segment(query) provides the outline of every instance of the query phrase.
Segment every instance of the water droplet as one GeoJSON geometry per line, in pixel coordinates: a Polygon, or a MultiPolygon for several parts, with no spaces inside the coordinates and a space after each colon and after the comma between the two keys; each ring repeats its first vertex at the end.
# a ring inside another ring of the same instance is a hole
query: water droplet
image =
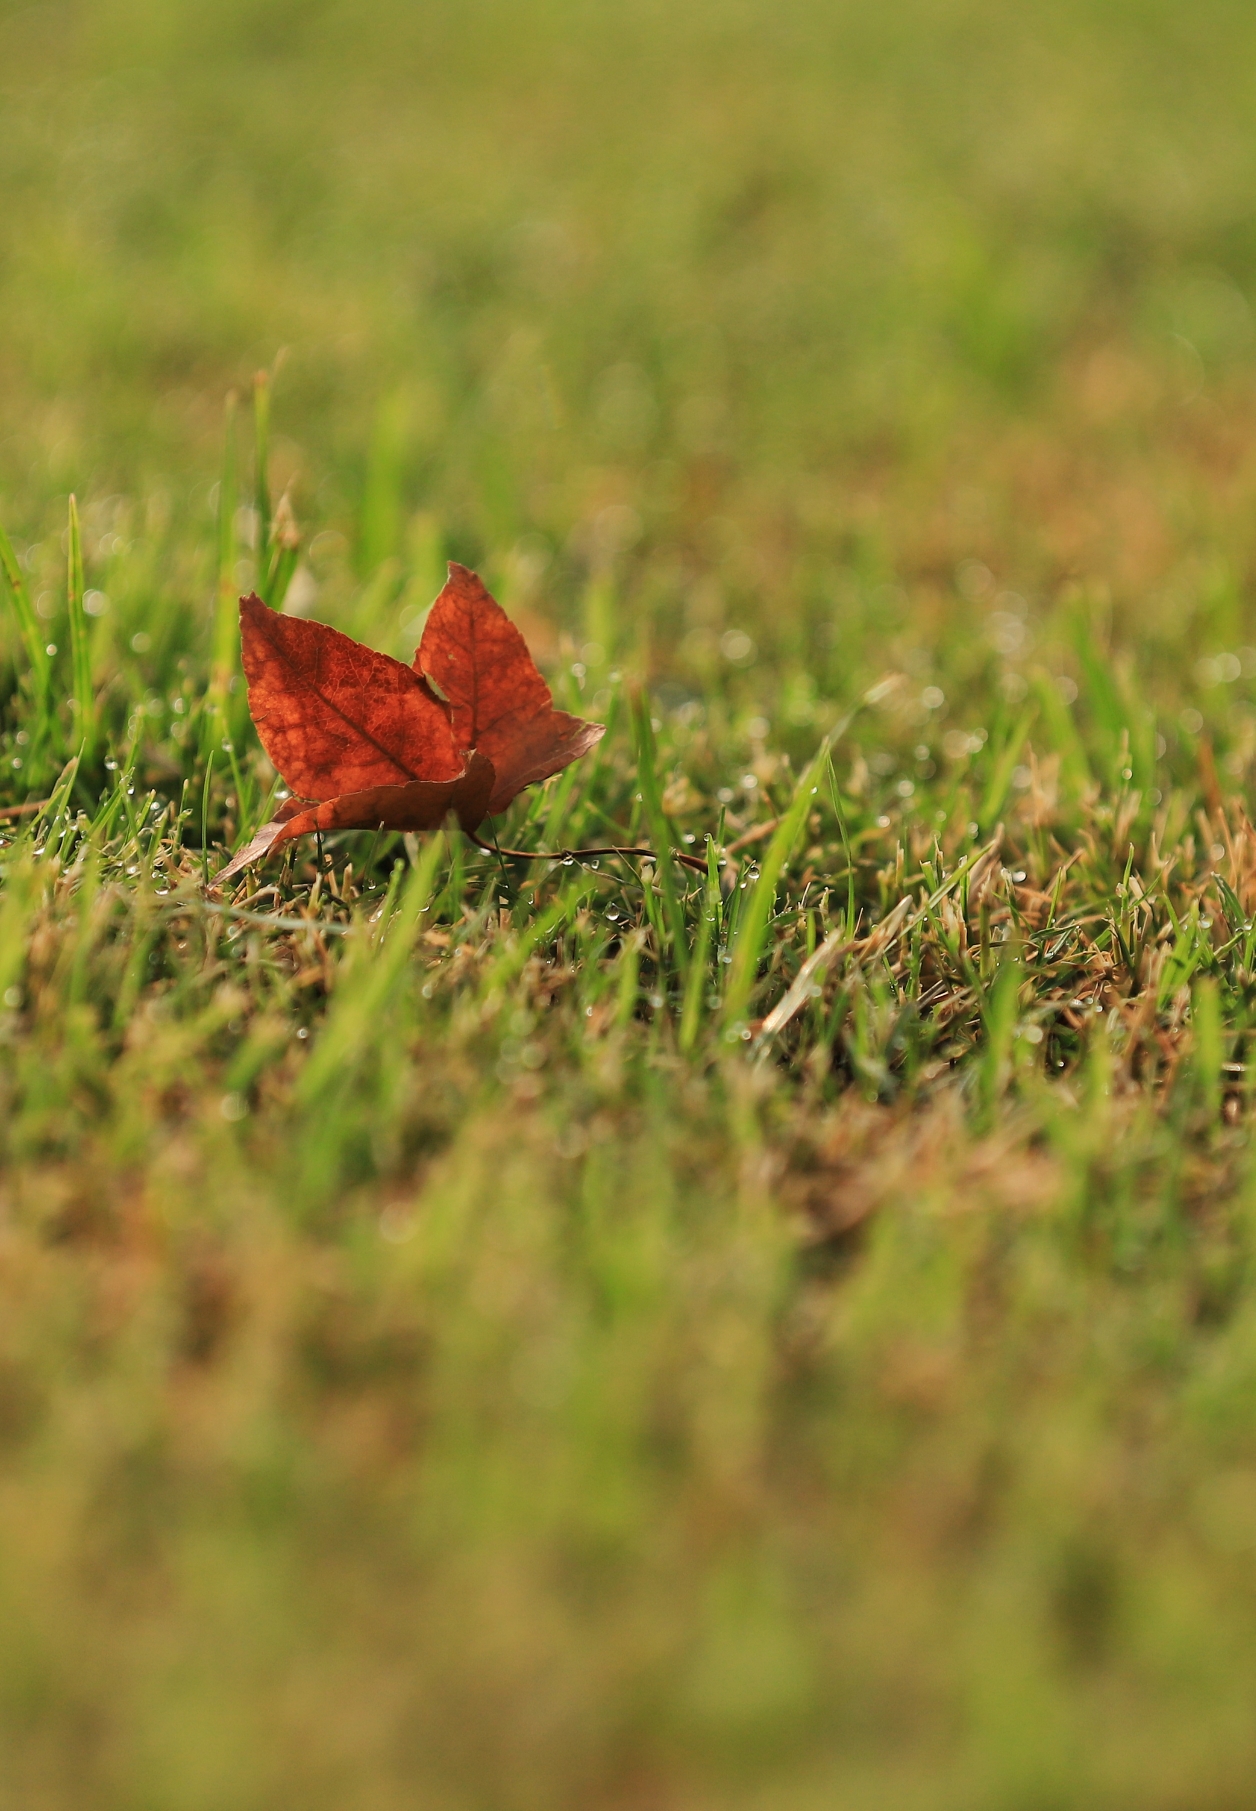
{"type": "Polygon", "coordinates": [[[104,764],[107,771],[116,771],[118,767],[117,759],[107,758],[104,764]]]}
{"type": "Polygon", "coordinates": [[[605,916],[608,922],[615,923],[619,921],[621,914],[614,908],[610,908],[606,911],[605,916]]]}
{"type": "Polygon", "coordinates": [[[222,1117],[229,1122],[237,1122],[241,1120],[247,1115],[248,1109],[247,1103],[239,1093],[228,1093],[222,1098],[219,1109],[222,1117]]]}

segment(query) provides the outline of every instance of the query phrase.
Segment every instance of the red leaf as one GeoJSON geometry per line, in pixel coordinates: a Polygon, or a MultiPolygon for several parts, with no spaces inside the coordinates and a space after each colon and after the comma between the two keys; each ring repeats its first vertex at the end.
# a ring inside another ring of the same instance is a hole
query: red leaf
{"type": "Polygon", "coordinates": [[[437,782],[458,779],[466,765],[451,733],[449,716],[408,667],[320,623],[278,614],[253,594],[241,601],[242,655],[253,719],[266,752],[294,794],[314,800],[422,779],[437,782]]]}
{"type": "Polygon", "coordinates": [[[448,581],[428,615],[414,665],[448,702],[454,738],[462,749],[476,749],[492,761],[498,777],[488,808],[490,815],[502,811],[525,786],[555,774],[594,746],[605,729],[553,708],[551,691],[533,662],[523,637],[472,571],[451,562],[448,581]]]}
{"type": "Polygon", "coordinates": [[[293,839],[317,831],[356,829],[414,831],[437,829],[452,810],[465,830],[474,830],[483,819],[494,780],[493,764],[473,752],[463,775],[450,782],[413,781],[400,786],[383,786],[341,795],[311,806],[300,800],[288,800],[270,823],[266,823],[216,878],[219,883],[293,839]]]}
{"type": "Polygon", "coordinates": [[[451,564],[449,581],[432,610],[413,669],[322,624],[277,614],[252,595],[241,600],[242,649],[251,711],[265,750],[294,795],[217,877],[221,881],[298,836],[321,830],[374,829],[413,831],[435,828],[452,811],[465,831],[473,832],[486,814],[502,809],[524,786],[557,772],[595,744],[604,728],[553,709],[550,693],[521,636],[472,572],[451,564]]]}

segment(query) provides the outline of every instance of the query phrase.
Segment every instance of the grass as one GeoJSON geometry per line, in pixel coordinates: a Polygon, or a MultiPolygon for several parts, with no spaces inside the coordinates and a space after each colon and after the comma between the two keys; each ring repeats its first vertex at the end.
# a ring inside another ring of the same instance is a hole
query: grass
{"type": "Polygon", "coordinates": [[[0,589],[0,1807],[177,1811],[777,1807],[1240,1807],[1251,1798],[1256,1329],[1251,1104],[1256,1058],[1256,631],[1251,606],[1256,388],[1246,12],[1074,0],[1031,26],[985,0],[913,0],[891,12],[811,4],[344,6],[94,4],[0,11],[4,190],[0,589]],[[325,838],[219,892],[206,884],[267,814],[277,782],[253,736],[238,670],[234,600],[247,587],[408,657],[448,556],[475,564],[526,630],[563,705],[609,725],[596,751],[494,825],[502,847],[671,846],[708,863],[498,858],[457,835],[325,838]]]}

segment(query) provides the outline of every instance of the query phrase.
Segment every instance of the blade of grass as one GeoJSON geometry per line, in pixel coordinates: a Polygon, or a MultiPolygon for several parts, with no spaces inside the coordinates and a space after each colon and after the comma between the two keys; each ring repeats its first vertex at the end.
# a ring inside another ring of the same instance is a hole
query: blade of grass
{"type": "Polygon", "coordinates": [[[75,494],[70,494],[68,515],[67,596],[71,649],[73,697],[77,720],[77,735],[84,750],[90,752],[95,742],[95,702],[92,687],[88,626],[84,605],[84,582],[80,522],[75,494]]]}
{"type": "Polygon", "coordinates": [[[724,1006],[724,1022],[729,1031],[740,1036],[740,1022],[745,1018],[768,937],[770,920],[779,879],[801,836],[829,756],[830,744],[827,737],[799,779],[790,805],[773,834],[756,880],[748,885],[749,889],[738,915],[724,1006]]]}
{"type": "Polygon", "coordinates": [[[1032,703],[1017,719],[993,764],[985,793],[977,815],[983,833],[987,833],[1000,816],[1024,742],[1036,715],[1036,703],[1032,703]]]}
{"type": "Polygon", "coordinates": [[[47,714],[51,687],[51,663],[35,612],[14,550],[4,529],[0,526],[0,571],[3,575],[42,711],[47,714]]]}
{"type": "MultiPolygon", "coordinates": [[[[220,704],[236,666],[238,626],[238,604],[235,568],[237,543],[235,522],[238,496],[236,415],[238,403],[234,390],[226,397],[223,457],[218,496],[218,568],[212,679],[214,693],[220,704]]],[[[219,713],[206,713],[208,722],[219,713]]]]}
{"type": "Polygon", "coordinates": [[[685,918],[668,852],[675,840],[664,814],[657,779],[657,753],[648,697],[641,691],[634,701],[634,724],[636,733],[638,777],[642,801],[651,839],[658,856],[656,869],[663,893],[666,937],[674,964],[683,979],[688,969],[688,952],[685,939],[685,918]]]}
{"type": "Polygon", "coordinates": [[[214,762],[214,753],[211,748],[207,761],[202,795],[201,816],[201,845],[204,883],[207,888],[209,884],[209,852],[208,829],[209,804],[214,762]]]}
{"type": "Polygon", "coordinates": [[[256,568],[259,578],[266,573],[271,535],[271,511],[269,477],[269,451],[271,380],[269,372],[262,370],[256,373],[253,380],[255,467],[254,507],[256,514],[256,568]]]}
{"type": "Polygon", "coordinates": [[[281,609],[298,562],[300,549],[300,535],[286,491],[275,512],[264,576],[259,586],[260,594],[269,607],[277,610],[281,609]]]}
{"type": "Polygon", "coordinates": [[[696,1042],[703,1014],[704,997],[711,982],[709,970],[711,948],[718,935],[719,892],[718,879],[712,863],[701,911],[697,938],[686,983],[678,1040],[681,1051],[689,1054],[696,1042]]]}

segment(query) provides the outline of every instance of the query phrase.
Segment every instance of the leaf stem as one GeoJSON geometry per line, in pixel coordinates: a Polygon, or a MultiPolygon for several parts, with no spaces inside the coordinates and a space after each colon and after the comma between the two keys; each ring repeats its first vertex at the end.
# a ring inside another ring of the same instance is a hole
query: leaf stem
{"type": "MultiPolygon", "coordinates": [[[[508,848],[486,842],[473,831],[466,831],[469,840],[484,851],[513,859],[530,860],[543,859],[564,861],[570,859],[580,860],[608,855],[649,859],[658,862],[659,857],[654,849],[647,847],[604,846],[554,851],[526,851],[508,848]]],[[[694,871],[706,875],[708,866],[704,860],[673,849],[668,852],[674,860],[694,871]]]]}

